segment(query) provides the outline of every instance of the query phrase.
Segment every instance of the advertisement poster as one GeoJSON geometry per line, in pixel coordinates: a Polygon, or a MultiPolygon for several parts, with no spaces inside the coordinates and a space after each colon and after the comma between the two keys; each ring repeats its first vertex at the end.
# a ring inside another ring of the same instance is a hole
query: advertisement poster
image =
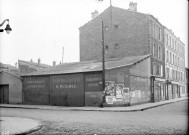
{"type": "Polygon", "coordinates": [[[113,104],[113,101],[114,97],[112,96],[106,96],[106,103],[109,104],[113,104]]]}
{"type": "Polygon", "coordinates": [[[115,81],[106,81],[105,94],[106,92],[106,100],[107,104],[113,104],[113,102],[120,101],[126,101],[128,100],[129,102],[129,89],[128,87],[124,87],[124,84],[115,84],[115,81]]]}
{"type": "Polygon", "coordinates": [[[107,96],[115,96],[115,81],[106,81],[105,88],[105,92],[107,96]]]}
{"type": "Polygon", "coordinates": [[[118,84],[114,85],[116,86],[116,100],[119,101],[123,101],[123,91],[124,85],[122,84],[118,84]]]}

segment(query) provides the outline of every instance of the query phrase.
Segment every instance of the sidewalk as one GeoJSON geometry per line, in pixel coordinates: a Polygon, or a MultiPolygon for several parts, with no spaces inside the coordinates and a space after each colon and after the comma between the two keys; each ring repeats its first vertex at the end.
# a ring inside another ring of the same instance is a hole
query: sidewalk
{"type": "Polygon", "coordinates": [[[178,98],[169,100],[161,101],[162,102],[149,103],[138,105],[131,106],[119,107],[102,107],[104,108],[97,107],[86,107],[88,106],[82,107],[73,107],[57,106],[41,105],[29,105],[13,104],[0,104],[0,108],[15,108],[32,109],[37,109],[50,110],[54,110],[71,111],[104,111],[121,112],[128,112],[137,111],[141,111],[156,107],[163,105],[172,103],[177,102],[184,100],[188,100],[188,97],[181,97],[183,98],[178,98]]]}
{"type": "Polygon", "coordinates": [[[3,135],[7,135],[11,134],[9,135],[16,134],[28,134],[38,130],[42,127],[42,124],[38,121],[26,118],[14,117],[0,117],[0,134],[3,135]]]}

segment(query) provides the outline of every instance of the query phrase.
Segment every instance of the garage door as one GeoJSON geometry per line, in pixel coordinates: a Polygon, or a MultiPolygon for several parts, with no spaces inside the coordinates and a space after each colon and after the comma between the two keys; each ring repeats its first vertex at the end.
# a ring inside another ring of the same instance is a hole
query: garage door
{"type": "Polygon", "coordinates": [[[9,85],[0,85],[0,102],[1,104],[5,104],[9,103],[9,85]]]}
{"type": "Polygon", "coordinates": [[[47,76],[37,76],[33,77],[25,77],[23,81],[23,98],[24,104],[31,104],[48,105],[49,103],[49,97],[50,99],[49,90],[49,86],[50,88],[49,81],[49,77],[47,76]]]}
{"type": "Polygon", "coordinates": [[[52,105],[56,105],[79,106],[84,106],[84,92],[83,75],[81,74],[72,74],[70,75],[55,75],[50,77],[51,88],[50,89],[50,104],[52,105]],[[60,100],[57,100],[58,99],[60,100]]]}

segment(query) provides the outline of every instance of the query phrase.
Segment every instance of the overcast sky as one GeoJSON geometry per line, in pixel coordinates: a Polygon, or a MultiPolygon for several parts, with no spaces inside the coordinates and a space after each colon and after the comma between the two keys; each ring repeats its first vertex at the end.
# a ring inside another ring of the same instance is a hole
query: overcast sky
{"type": "MultiPolygon", "coordinates": [[[[79,27],[90,21],[91,17],[91,12],[97,9],[100,13],[109,7],[109,0],[104,0],[104,2],[96,2],[96,0],[0,0],[0,23],[5,19],[10,19],[10,24],[12,31],[9,35],[4,32],[0,32],[0,61],[6,64],[14,65],[18,60],[23,60],[30,61],[32,58],[36,63],[38,58],[40,58],[42,63],[52,65],[52,62],[55,61],[59,64],[62,60],[62,56],[64,56],[64,62],[68,62],[79,61],[79,27]],[[62,51],[64,46],[64,55],[62,55],[62,51]]],[[[188,50],[187,46],[188,44],[188,0],[133,0],[133,2],[137,2],[137,8],[138,12],[147,13],[151,14],[158,19],[161,23],[174,32],[176,36],[180,37],[181,41],[186,45],[186,50],[188,50]]],[[[129,4],[131,0],[112,0],[112,5],[118,7],[125,9],[129,9],[129,4]]],[[[2,28],[6,26],[6,24],[4,24],[2,28]]],[[[186,55],[186,59],[188,58],[186,55]]]]}

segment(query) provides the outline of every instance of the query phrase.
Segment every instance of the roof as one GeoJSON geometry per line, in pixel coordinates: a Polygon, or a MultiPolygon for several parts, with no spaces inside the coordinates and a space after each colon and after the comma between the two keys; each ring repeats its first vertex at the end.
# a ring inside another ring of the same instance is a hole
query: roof
{"type": "Polygon", "coordinates": [[[82,26],[78,29],[80,29],[84,27],[86,25],[92,22],[97,18],[98,18],[104,14],[105,12],[109,12],[109,10],[117,10],[121,12],[131,12],[131,13],[145,16],[149,16],[154,17],[152,15],[139,12],[137,12],[127,9],[125,9],[113,6],[111,6],[109,7],[102,12],[96,17],[94,19],[90,20],[82,26]]]}
{"type": "MultiPolygon", "coordinates": [[[[96,61],[86,61],[84,62],[79,62],[69,63],[63,64],[48,68],[34,72],[26,74],[20,75],[23,76],[30,76],[45,75],[62,74],[78,73],[87,72],[102,71],[102,62],[96,61]]],[[[121,67],[130,66],[139,62],[149,57],[151,55],[145,55],[141,56],[132,56],[116,59],[118,60],[110,60],[105,62],[105,69],[108,70],[117,68],[121,67]]]]}
{"type": "Polygon", "coordinates": [[[0,62],[0,69],[9,69],[7,68],[12,69],[17,69],[17,68],[9,64],[4,64],[0,62]]]}
{"type": "Polygon", "coordinates": [[[13,73],[9,72],[6,70],[0,70],[0,73],[4,73],[9,74],[19,79],[21,79],[20,76],[13,73]]]}
{"type": "Polygon", "coordinates": [[[19,71],[17,68],[9,64],[4,64],[0,62],[0,72],[5,72],[15,76],[18,77],[20,76],[19,71]]]}
{"type": "Polygon", "coordinates": [[[21,60],[18,60],[18,64],[26,65],[38,67],[43,68],[47,68],[52,66],[49,65],[40,63],[40,64],[33,62],[21,60]]]}

